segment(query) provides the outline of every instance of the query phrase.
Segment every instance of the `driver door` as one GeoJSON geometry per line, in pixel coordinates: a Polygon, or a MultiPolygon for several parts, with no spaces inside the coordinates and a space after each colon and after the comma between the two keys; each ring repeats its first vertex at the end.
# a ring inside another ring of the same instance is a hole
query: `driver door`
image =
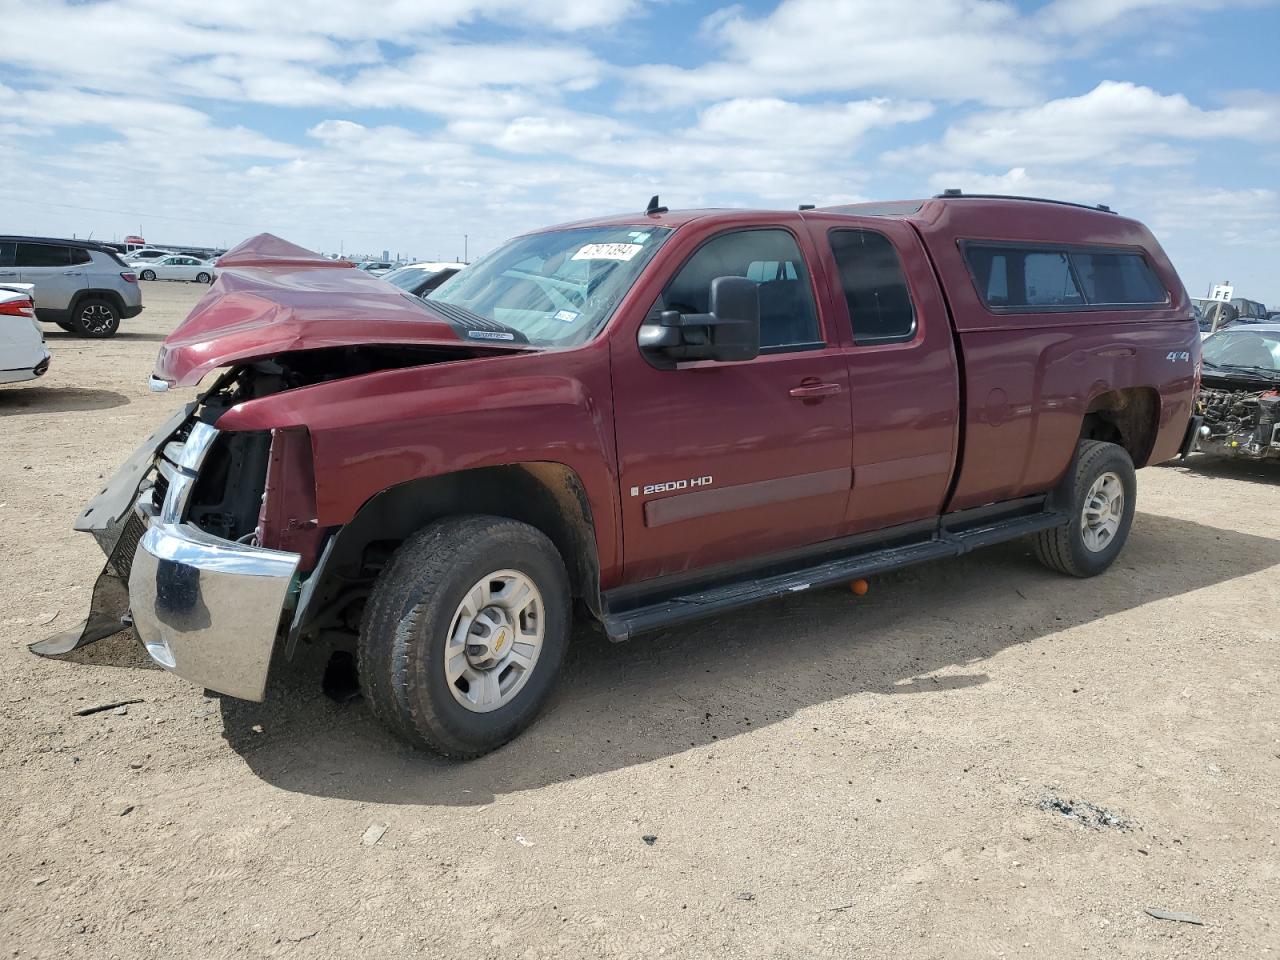
{"type": "Polygon", "coordinates": [[[851,422],[847,362],[835,338],[820,321],[809,267],[808,240],[776,226],[730,230],[705,240],[675,271],[651,311],[707,312],[711,281],[722,276],[744,276],[756,282],[760,299],[761,355],[746,362],[697,361],[666,369],[645,356],[632,336],[617,336],[611,341],[615,414],[623,519],[624,581],[629,583],[785,550],[836,536],[847,505],[851,479],[851,422]]]}

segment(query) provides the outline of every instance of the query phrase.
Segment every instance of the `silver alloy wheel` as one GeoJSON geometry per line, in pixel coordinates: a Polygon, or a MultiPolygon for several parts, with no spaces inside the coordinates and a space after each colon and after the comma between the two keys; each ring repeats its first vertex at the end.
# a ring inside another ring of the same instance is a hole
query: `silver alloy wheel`
{"type": "Polygon", "coordinates": [[[113,318],[111,310],[102,304],[92,304],[81,310],[81,317],[84,329],[88,332],[100,332],[110,329],[113,318]]]}
{"type": "Polygon", "coordinates": [[[156,278],[154,271],[150,270],[144,270],[141,275],[141,279],[149,281],[155,280],[156,278]]]}
{"type": "Polygon", "coordinates": [[[507,569],[494,572],[478,581],[467,593],[453,615],[447,637],[443,667],[447,684],[458,704],[474,712],[491,712],[509,703],[527,683],[539,657],[545,634],[545,606],[540,592],[531,578],[518,571],[507,569]]]}
{"type": "Polygon", "coordinates": [[[1124,512],[1124,486],[1117,473],[1109,471],[1097,476],[1084,500],[1082,515],[1081,532],[1085,546],[1092,552],[1101,552],[1113,542],[1124,512]]]}
{"type": "Polygon", "coordinates": [[[200,272],[196,278],[196,282],[201,283],[210,283],[210,277],[208,273],[200,272]]]}

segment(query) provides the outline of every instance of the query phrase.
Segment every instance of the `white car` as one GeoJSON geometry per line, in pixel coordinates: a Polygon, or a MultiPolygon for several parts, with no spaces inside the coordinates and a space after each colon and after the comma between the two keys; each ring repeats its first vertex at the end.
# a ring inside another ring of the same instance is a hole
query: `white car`
{"type": "Polygon", "coordinates": [[[210,262],[186,255],[172,255],[142,264],[136,264],[141,280],[173,280],[192,281],[200,283],[211,283],[216,275],[214,266],[210,262]]]}
{"type": "Polygon", "coordinates": [[[122,255],[125,262],[131,264],[141,264],[151,262],[166,257],[174,255],[172,251],[164,250],[156,248],[139,248],[122,255]]]}
{"type": "Polygon", "coordinates": [[[392,271],[396,268],[396,264],[386,261],[370,260],[357,264],[357,268],[367,272],[375,276],[381,276],[392,271]]]}
{"type": "Polygon", "coordinates": [[[50,355],[45,347],[43,333],[35,318],[34,284],[7,284],[0,287],[0,384],[22,382],[40,377],[48,370],[50,355]]]}

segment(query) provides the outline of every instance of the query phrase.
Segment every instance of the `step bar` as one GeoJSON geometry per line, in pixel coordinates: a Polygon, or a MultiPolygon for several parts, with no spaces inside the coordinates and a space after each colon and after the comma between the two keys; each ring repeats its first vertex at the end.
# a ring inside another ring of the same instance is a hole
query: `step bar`
{"type": "Polygon", "coordinates": [[[879,574],[936,559],[959,556],[971,551],[1068,523],[1068,515],[1049,509],[1032,514],[978,523],[955,529],[944,520],[932,534],[917,541],[854,551],[761,577],[746,576],[718,584],[660,597],[647,603],[639,597],[620,610],[609,604],[608,594],[602,622],[609,639],[620,642],[642,633],[682,625],[787,595],[879,574]]]}

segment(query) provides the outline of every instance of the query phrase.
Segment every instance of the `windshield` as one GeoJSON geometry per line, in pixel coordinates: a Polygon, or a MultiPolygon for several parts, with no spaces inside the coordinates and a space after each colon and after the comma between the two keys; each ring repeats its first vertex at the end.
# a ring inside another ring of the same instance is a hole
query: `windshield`
{"type": "Polygon", "coordinates": [[[516,332],[535,345],[565,347],[587,342],[603,325],[654,254],[672,231],[666,227],[591,227],[539,233],[512,240],[442,284],[426,299],[450,304],[516,332]]]}
{"type": "Polygon", "coordinates": [[[1257,331],[1245,329],[1233,329],[1216,333],[1203,342],[1203,358],[1206,364],[1218,367],[1251,369],[1260,372],[1280,372],[1280,331],[1257,331]]]}

